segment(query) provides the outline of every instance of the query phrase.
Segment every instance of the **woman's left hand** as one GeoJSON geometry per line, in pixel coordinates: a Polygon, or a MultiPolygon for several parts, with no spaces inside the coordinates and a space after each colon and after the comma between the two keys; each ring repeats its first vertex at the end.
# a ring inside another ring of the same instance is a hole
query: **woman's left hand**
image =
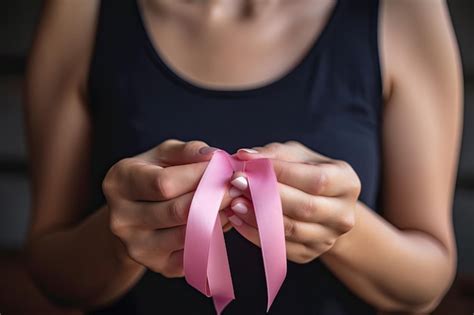
{"type": "MultiPolygon", "coordinates": [[[[290,141],[283,143],[272,143],[262,147],[255,147],[251,149],[241,149],[236,153],[237,157],[243,160],[247,160],[264,157],[272,160],[278,183],[283,208],[287,258],[295,263],[308,263],[332,248],[338,238],[352,229],[355,223],[355,208],[361,187],[360,180],[350,165],[343,161],[330,159],[315,152],[296,141],[290,141]]],[[[227,209],[226,213],[233,225],[243,236],[256,245],[260,246],[256,221],[248,189],[247,181],[242,173],[236,173],[233,177],[232,183],[235,188],[231,195],[241,195],[234,198],[231,204],[231,209],[227,209]]]]}

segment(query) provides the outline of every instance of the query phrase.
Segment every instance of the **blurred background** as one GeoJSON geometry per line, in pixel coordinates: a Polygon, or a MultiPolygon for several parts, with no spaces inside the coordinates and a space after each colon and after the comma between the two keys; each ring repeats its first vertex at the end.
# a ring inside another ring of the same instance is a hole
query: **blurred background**
{"type": "MultiPolygon", "coordinates": [[[[39,17],[42,1],[24,0],[0,2],[0,315],[19,314],[81,314],[73,310],[60,309],[50,304],[33,285],[25,270],[22,255],[22,249],[25,239],[29,215],[30,200],[28,170],[21,109],[22,84],[26,57],[32,38],[34,29],[39,17]]],[[[459,254],[458,275],[451,290],[434,314],[474,314],[474,0],[452,0],[448,3],[462,54],[465,83],[465,115],[463,140],[454,207],[454,220],[459,254]]]]}

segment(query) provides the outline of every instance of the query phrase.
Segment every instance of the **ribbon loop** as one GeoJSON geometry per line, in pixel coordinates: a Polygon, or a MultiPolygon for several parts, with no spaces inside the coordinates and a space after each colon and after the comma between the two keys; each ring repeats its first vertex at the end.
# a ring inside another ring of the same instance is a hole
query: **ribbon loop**
{"type": "Polygon", "coordinates": [[[249,188],[257,222],[264,265],[268,295],[267,312],[274,300],[284,280],[287,270],[282,208],[276,179],[271,161],[265,158],[246,161],[239,160],[222,150],[216,150],[213,155],[199,183],[191,203],[187,222],[184,249],[184,272],[186,280],[189,284],[207,296],[212,297],[217,314],[221,314],[224,308],[235,298],[222,228],[218,213],[221,202],[234,171],[245,171],[249,184],[249,188]]]}

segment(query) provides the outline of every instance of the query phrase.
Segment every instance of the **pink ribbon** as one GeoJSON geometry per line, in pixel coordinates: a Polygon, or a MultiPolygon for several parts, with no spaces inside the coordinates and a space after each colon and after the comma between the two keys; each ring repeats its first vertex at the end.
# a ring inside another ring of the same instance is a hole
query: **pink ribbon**
{"type": "Polygon", "coordinates": [[[222,227],[218,214],[220,205],[234,171],[244,171],[248,181],[250,193],[257,222],[264,265],[267,288],[267,313],[274,300],[286,276],[287,268],[282,208],[276,179],[271,160],[264,158],[245,161],[240,160],[221,150],[216,150],[213,155],[204,173],[196,190],[190,207],[186,230],[184,249],[184,273],[187,282],[192,286],[208,297],[212,296],[217,314],[221,314],[224,308],[235,298],[222,227]]]}

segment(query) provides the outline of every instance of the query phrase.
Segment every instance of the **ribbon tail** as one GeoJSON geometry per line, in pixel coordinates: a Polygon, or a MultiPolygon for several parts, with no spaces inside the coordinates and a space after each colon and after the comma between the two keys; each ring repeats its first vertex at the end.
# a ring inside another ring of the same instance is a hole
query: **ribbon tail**
{"type": "Polygon", "coordinates": [[[214,226],[213,235],[210,248],[208,270],[207,272],[208,276],[208,282],[211,295],[213,298],[214,305],[218,315],[220,315],[224,308],[235,298],[230,269],[229,266],[228,257],[225,245],[225,241],[222,229],[222,224],[218,215],[214,226]]]}
{"type": "Polygon", "coordinates": [[[246,170],[251,195],[257,222],[264,265],[266,278],[268,299],[267,304],[267,312],[268,312],[286,276],[287,268],[286,246],[285,239],[282,208],[276,177],[270,159],[257,159],[247,163],[246,170]]]}
{"type": "Polygon", "coordinates": [[[192,286],[207,296],[213,296],[216,309],[219,313],[234,297],[232,283],[223,234],[218,213],[222,199],[227,188],[229,178],[232,176],[233,170],[228,161],[227,153],[223,151],[216,151],[210,161],[202,177],[193,197],[190,208],[187,222],[184,249],[184,272],[186,281],[192,286]]]}

